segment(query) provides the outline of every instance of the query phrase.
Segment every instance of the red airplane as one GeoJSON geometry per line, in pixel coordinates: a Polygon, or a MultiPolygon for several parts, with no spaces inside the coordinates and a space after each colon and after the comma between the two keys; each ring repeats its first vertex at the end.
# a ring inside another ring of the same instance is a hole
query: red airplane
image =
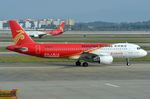
{"type": "Polygon", "coordinates": [[[52,35],[53,36],[59,35],[63,33],[64,31],[65,23],[66,22],[62,21],[58,28],[53,30],[49,30],[45,31],[47,33],[52,35]]]}
{"type": "Polygon", "coordinates": [[[15,20],[10,20],[9,23],[11,29],[12,35],[12,37],[14,41],[14,45],[11,45],[7,47],[7,49],[12,51],[24,54],[40,57],[49,58],[66,58],[78,60],[76,62],[76,66],[80,66],[82,60],[82,66],[88,66],[88,62],[93,62],[97,63],[110,64],[113,62],[113,58],[115,57],[122,58],[126,58],[127,64],[127,65],[131,65],[129,63],[129,58],[135,58],[142,57],[147,55],[147,52],[144,50],[140,48],[141,47],[135,44],[125,43],[108,44],[110,43],[38,43],[33,41],[27,34],[24,30],[15,20]]]}
{"type": "Polygon", "coordinates": [[[28,35],[32,37],[36,37],[41,38],[46,35],[50,35],[54,36],[62,34],[64,31],[65,23],[63,20],[57,29],[49,30],[43,30],[39,31],[41,30],[37,31],[26,31],[28,35]]]}

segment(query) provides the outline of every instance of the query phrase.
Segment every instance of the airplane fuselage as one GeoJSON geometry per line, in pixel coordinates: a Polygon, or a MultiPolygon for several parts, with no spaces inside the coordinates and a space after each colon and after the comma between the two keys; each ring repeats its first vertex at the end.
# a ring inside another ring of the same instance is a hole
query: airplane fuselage
{"type": "Polygon", "coordinates": [[[55,57],[66,58],[70,58],[74,59],[74,55],[78,58],[79,58],[78,54],[79,55],[85,51],[87,51],[94,54],[99,55],[104,54],[102,55],[107,55],[111,56],[115,58],[136,58],[145,56],[148,53],[145,50],[141,49],[138,45],[127,43],[118,43],[114,44],[106,43],[56,43],[44,44],[38,43],[36,44],[24,44],[20,46],[16,46],[14,45],[8,46],[8,49],[14,51],[25,54],[41,57],[55,57]]]}

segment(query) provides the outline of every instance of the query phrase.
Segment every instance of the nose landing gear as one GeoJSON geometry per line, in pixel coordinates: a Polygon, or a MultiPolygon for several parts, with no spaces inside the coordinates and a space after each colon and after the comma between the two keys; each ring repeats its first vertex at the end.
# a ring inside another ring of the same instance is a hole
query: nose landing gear
{"type": "Polygon", "coordinates": [[[126,65],[129,66],[131,65],[130,62],[129,58],[126,58],[126,65]]]}

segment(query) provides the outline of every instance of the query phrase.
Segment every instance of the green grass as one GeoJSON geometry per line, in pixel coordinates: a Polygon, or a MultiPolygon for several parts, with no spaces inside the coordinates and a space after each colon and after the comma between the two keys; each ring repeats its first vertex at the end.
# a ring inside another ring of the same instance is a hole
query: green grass
{"type": "MultiPolygon", "coordinates": [[[[0,57],[0,62],[19,62],[23,63],[21,62],[25,63],[40,62],[74,62],[74,60],[65,59],[61,58],[43,58],[28,56],[2,56],[4,57],[0,57]]],[[[130,60],[134,62],[145,61],[150,62],[150,56],[148,56],[141,58],[132,59],[130,60]]],[[[121,62],[126,60],[122,58],[118,59],[120,58],[116,58],[115,57],[114,62],[121,62]]]]}
{"type": "MultiPolygon", "coordinates": [[[[141,61],[146,62],[150,62],[150,55],[147,55],[147,56],[140,58],[136,58],[130,59],[130,61],[137,62],[143,62],[141,61]]],[[[124,58],[114,58],[114,61],[117,62],[121,62],[127,60],[124,58]]]]}
{"type": "MultiPolygon", "coordinates": [[[[121,35],[86,35],[86,37],[83,36],[85,35],[62,35],[60,36],[54,36],[56,37],[48,36],[44,37],[41,39],[37,38],[33,38],[35,41],[40,42],[105,42],[114,43],[123,42],[138,43],[150,43],[150,35],[132,35],[134,36],[128,35],[123,36],[121,35]]],[[[0,39],[0,42],[12,42],[12,39],[7,37],[4,37],[0,39]]]]}
{"type": "Polygon", "coordinates": [[[0,57],[0,62],[24,62],[22,63],[31,62],[67,62],[71,61],[71,60],[59,58],[58,59],[54,58],[44,58],[29,56],[2,56],[4,57],[0,57]]]}
{"type": "Polygon", "coordinates": [[[150,46],[141,46],[143,49],[148,51],[149,49],[150,51],[150,46]]]}
{"type": "Polygon", "coordinates": [[[0,47],[0,52],[7,52],[9,51],[5,48],[7,47],[0,47]]]}
{"type": "MultiPolygon", "coordinates": [[[[36,42],[79,42],[92,43],[104,42],[105,43],[123,43],[127,42],[132,43],[150,43],[150,41],[149,41],[144,40],[146,41],[142,40],[144,41],[137,40],[89,40],[91,39],[87,40],[69,40],[65,39],[67,40],[36,40],[36,42]]],[[[0,40],[0,42],[12,42],[12,40],[0,40]]]]}
{"type": "Polygon", "coordinates": [[[150,43],[150,39],[148,38],[119,38],[121,37],[115,38],[106,38],[92,37],[84,37],[86,38],[82,37],[62,37],[64,38],[58,37],[54,38],[50,37],[52,38],[38,39],[34,39],[35,41],[40,42],[103,42],[116,43],[123,42],[138,43],[150,43]]]}

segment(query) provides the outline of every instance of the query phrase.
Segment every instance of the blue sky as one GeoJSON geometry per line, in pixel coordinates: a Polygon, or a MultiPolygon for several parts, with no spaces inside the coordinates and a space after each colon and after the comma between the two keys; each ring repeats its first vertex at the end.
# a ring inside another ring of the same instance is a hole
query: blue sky
{"type": "Polygon", "coordinates": [[[66,18],[70,17],[76,20],[77,21],[83,22],[96,21],[118,22],[128,22],[143,21],[150,20],[150,0],[1,0],[0,3],[0,20],[16,19],[33,18],[37,18],[35,19],[42,18],[62,18],[66,19],[66,18]]]}

